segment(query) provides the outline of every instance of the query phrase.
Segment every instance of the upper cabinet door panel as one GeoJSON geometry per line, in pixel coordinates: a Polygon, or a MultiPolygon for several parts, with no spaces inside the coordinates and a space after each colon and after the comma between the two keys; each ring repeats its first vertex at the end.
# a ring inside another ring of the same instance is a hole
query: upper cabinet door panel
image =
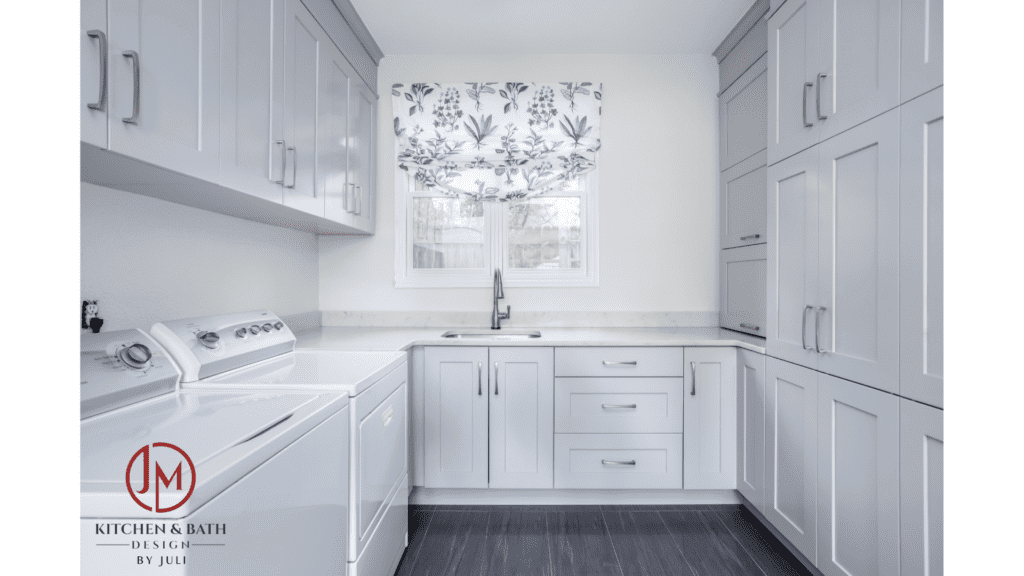
{"type": "Polygon", "coordinates": [[[900,0],[830,0],[820,2],[819,27],[821,46],[816,74],[813,113],[821,126],[820,139],[823,141],[899,105],[900,76],[900,0]]]}
{"type": "Polygon", "coordinates": [[[350,203],[352,199],[349,192],[352,187],[348,181],[348,160],[350,85],[354,73],[340,52],[333,45],[327,44],[324,58],[322,80],[320,88],[319,121],[318,170],[318,185],[323,191],[325,202],[325,217],[338,222],[351,225],[354,218],[350,203]]]}
{"type": "Polygon", "coordinates": [[[766,157],[763,151],[722,172],[720,193],[721,197],[721,245],[723,249],[764,243],[767,242],[766,206],[767,197],[766,188],[766,157]]]}
{"type": "Polygon", "coordinates": [[[720,326],[760,336],[766,334],[765,317],[766,296],[765,283],[767,275],[766,266],[766,244],[725,250],[720,251],[720,326]]]}
{"type": "Polygon", "coordinates": [[[819,125],[812,115],[814,111],[809,102],[817,70],[818,40],[817,3],[806,0],[789,0],[768,21],[768,165],[773,164],[817,143],[819,138],[819,125]]]}
{"type": "Polygon", "coordinates": [[[901,35],[901,102],[906,102],[943,84],[943,0],[902,0],[901,35]]]}
{"type": "Polygon", "coordinates": [[[765,149],[767,143],[766,124],[767,57],[762,56],[732,85],[720,96],[720,169],[724,170],[765,149]]]}
{"type": "Polygon", "coordinates": [[[216,181],[219,161],[220,3],[197,0],[109,0],[110,84],[110,149],[146,162],[211,182],[216,181]],[[134,68],[137,64],[139,73],[138,85],[135,80],[134,68]],[[124,118],[132,119],[137,109],[135,122],[124,122],[124,118]],[[137,56],[124,56],[127,51],[134,52],[137,56]]]}
{"type": "Polygon", "coordinates": [[[276,203],[281,203],[285,153],[285,144],[277,143],[283,139],[283,124],[284,52],[281,46],[284,36],[285,11],[283,2],[272,0],[221,0],[223,19],[221,65],[220,166],[219,183],[226,187],[242,191],[276,203]]]}
{"type": "Polygon", "coordinates": [[[819,176],[819,294],[814,312],[814,346],[820,351],[818,370],[893,393],[899,390],[899,110],[893,110],[821,144],[819,176]]]}
{"type": "Polygon", "coordinates": [[[375,136],[377,99],[363,83],[354,80],[350,107],[350,121],[352,133],[349,150],[349,175],[355,189],[354,224],[357,229],[370,233],[374,232],[375,218],[375,163],[376,145],[375,136]]]}
{"type": "Polygon", "coordinates": [[[285,40],[285,135],[287,168],[284,181],[284,204],[311,214],[324,216],[324,201],[322,192],[317,188],[317,109],[319,90],[321,60],[325,52],[324,42],[331,42],[318,24],[299,0],[288,0],[287,6],[285,40]]]}
{"type": "Polygon", "coordinates": [[[943,89],[939,88],[901,107],[901,161],[902,165],[900,187],[900,395],[940,408],[943,407],[943,372],[944,336],[943,325],[943,89]]]}
{"type": "Polygon", "coordinates": [[[813,348],[813,318],[809,308],[817,301],[818,265],[818,147],[800,153],[768,168],[768,295],[766,323],[767,348],[769,355],[811,368],[817,368],[818,357],[813,348]]]}
{"type": "Polygon", "coordinates": [[[80,107],[81,141],[103,148],[107,148],[109,80],[107,69],[109,49],[107,47],[107,5],[105,0],[82,0],[80,7],[80,107]]]}

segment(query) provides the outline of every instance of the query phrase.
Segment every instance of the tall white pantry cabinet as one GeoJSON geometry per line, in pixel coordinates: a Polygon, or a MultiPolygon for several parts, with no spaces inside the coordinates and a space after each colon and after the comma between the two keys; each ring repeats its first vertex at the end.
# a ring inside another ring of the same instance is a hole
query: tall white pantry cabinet
{"type": "MultiPolygon", "coordinates": [[[[757,461],[740,461],[739,490],[823,574],[942,574],[943,203],[942,2],[934,0],[788,0],[768,11],[767,292],[763,497],[755,489],[757,461]]],[[[762,425],[748,414],[758,396],[744,392],[745,375],[740,373],[740,434],[762,425]]],[[[741,438],[741,450],[758,442],[741,438]]]]}

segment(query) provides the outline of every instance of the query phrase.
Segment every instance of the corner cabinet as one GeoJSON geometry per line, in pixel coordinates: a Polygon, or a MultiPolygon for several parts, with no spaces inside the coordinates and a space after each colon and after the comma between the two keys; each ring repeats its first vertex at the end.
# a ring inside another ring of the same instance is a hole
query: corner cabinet
{"type": "Polygon", "coordinates": [[[426,347],[424,351],[424,487],[437,488],[553,488],[554,417],[554,354],[552,348],[426,347]]]}
{"type": "Polygon", "coordinates": [[[763,513],[765,500],[765,441],[766,437],[765,418],[765,382],[766,359],[764,355],[744,349],[737,349],[737,488],[742,495],[763,513]]]}
{"type": "Polygon", "coordinates": [[[683,405],[683,489],[736,489],[736,448],[737,444],[736,411],[736,348],[687,347],[685,351],[685,367],[683,405]]]}
{"type": "MultiPolygon", "coordinates": [[[[373,234],[375,227],[376,97],[302,0],[215,1],[175,0],[159,3],[141,3],[137,0],[85,0],[81,7],[81,63],[82,181],[145,195],[243,218],[320,233],[373,234]]],[[[325,0],[313,0],[312,5],[327,4],[318,14],[335,7],[325,0]]],[[[363,52],[354,58],[369,61],[363,52]]]]}

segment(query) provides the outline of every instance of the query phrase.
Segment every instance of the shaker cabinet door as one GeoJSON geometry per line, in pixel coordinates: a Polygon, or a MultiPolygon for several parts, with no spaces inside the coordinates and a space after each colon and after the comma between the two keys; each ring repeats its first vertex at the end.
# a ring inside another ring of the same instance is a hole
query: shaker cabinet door
{"type": "Polygon", "coordinates": [[[318,109],[318,130],[319,142],[317,150],[318,188],[323,192],[325,204],[325,218],[351,226],[354,220],[350,190],[352,186],[348,179],[349,137],[352,128],[349,123],[349,112],[354,72],[339,50],[332,43],[326,43],[325,48],[318,109]]]}
{"type": "Polygon", "coordinates": [[[766,297],[765,286],[767,273],[766,268],[766,245],[762,245],[722,250],[720,256],[720,326],[762,337],[766,333],[765,316],[766,297]]]}
{"type": "Polygon", "coordinates": [[[168,0],[144,3],[140,0],[109,0],[109,80],[110,150],[211,183],[216,181],[219,167],[220,55],[220,3],[195,0],[168,0]]]}
{"type": "Polygon", "coordinates": [[[901,0],[901,69],[900,102],[905,103],[943,84],[943,46],[944,42],[943,25],[943,0],[901,0]]]}
{"type": "Polygon", "coordinates": [[[944,524],[944,479],[943,475],[944,455],[943,411],[905,399],[900,399],[900,536],[901,576],[930,576],[943,574],[944,524]]]}
{"type": "Polygon", "coordinates": [[[350,106],[350,125],[351,134],[349,152],[349,176],[353,195],[353,226],[359,230],[372,234],[375,230],[376,188],[376,127],[377,99],[364,84],[353,79],[350,106]]]}
{"type": "Polygon", "coordinates": [[[425,477],[424,486],[432,488],[486,488],[488,484],[488,372],[486,368],[489,350],[485,347],[426,347],[424,351],[424,443],[425,477]]]}
{"type": "Polygon", "coordinates": [[[765,493],[765,379],[766,359],[764,355],[744,349],[737,349],[737,433],[738,437],[737,454],[737,490],[760,511],[764,513],[765,493]]]}
{"type": "Polygon", "coordinates": [[[767,95],[768,129],[767,157],[769,166],[818,143],[819,138],[819,123],[816,118],[813,99],[818,63],[818,2],[814,0],[789,0],[768,20],[768,91],[767,95]]]}
{"type": "Polygon", "coordinates": [[[685,349],[686,372],[684,378],[683,488],[688,490],[699,489],[736,489],[736,348],[694,347],[685,349]]]}
{"type": "Polygon", "coordinates": [[[324,200],[322,191],[317,187],[317,131],[320,72],[329,39],[300,0],[287,0],[286,9],[285,52],[285,96],[284,105],[285,115],[284,130],[286,146],[283,203],[289,206],[317,216],[324,216],[324,200]]]}
{"type": "Polygon", "coordinates": [[[901,106],[900,238],[900,395],[935,407],[943,408],[944,301],[943,286],[943,89],[939,88],[901,106]]]}
{"type": "Polygon", "coordinates": [[[761,151],[721,173],[720,191],[721,199],[720,211],[721,249],[760,244],[767,242],[766,206],[767,194],[766,188],[767,174],[765,151],[761,151]]]}
{"type": "Polygon", "coordinates": [[[80,7],[80,118],[81,141],[103,148],[108,147],[109,72],[108,68],[110,51],[108,47],[107,24],[107,0],[81,0],[80,7]]]}
{"type": "Polygon", "coordinates": [[[766,145],[766,104],[767,82],[767,57],[763,55],[749,68],[727,89],[719,96],[720,122],[720,169],[725,170],[765,149],[766,145]]]}
{"type": "Polygon", "coordinates": [[[506,347],[489,349],[490,395],[490,477],[489,486],[493,488],[553,488],[554,412],[554,364],[553,348],[506,347]]]}

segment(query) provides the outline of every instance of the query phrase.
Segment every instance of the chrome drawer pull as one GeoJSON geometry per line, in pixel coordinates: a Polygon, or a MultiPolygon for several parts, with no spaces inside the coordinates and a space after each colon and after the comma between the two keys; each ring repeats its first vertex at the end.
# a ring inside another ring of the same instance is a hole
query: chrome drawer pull
{"type": "Polygon", "coordinates": [[[97,102],[87,104],[88,108],[100,111],[105,111],[106,106],[107,84],[107,39],[105,33],[97,29],[87,31],[87,35],[92,38],[97,38],[99,42],[99,53],[100,57],[99,64],[99,96],[97,102]]]}
{"type": "Polygon", "coordinates": [[[691,395],[696,396],[696,384],[697,382],[695,368],[695,362],[690,362],[692,380],[691,395]]]}
{"type": "Polygon", "coordinates": [[[482,395],[482,362],[478,362],[478,395],[482,395]]]}
{"type": "Polygon", "coordinates": [[[602,404],[603,409],[636,409],[638,405],[634,404],[602,404]]]}
{"type": "Polygon", "coordinates": [[[826,311],[826,307],[819,307],[815,315],[815,343],[814,348],[817,353],[822,353],[819,342],[820,328],[820,322],[821,314],[826,311]]]}
{"type": "Polygon", "coordinates": [[[624,461],[602,460],[602,465],[614,465],[633,466],[637,465],[635,460],[624,461]]]}
{"type": "Polygon", "coordinates": [[[808,350],[813,350],[813,347],[808,347],[806,344],[806,336],[807,314],[808,311],[814,308],[810,305],[806,305],[803,312],[802,317],[802,345],[803,349],[808,350]]]}
{"type": "Polygon", "coordinates": [[[824,73],[820,73],[817,78],[816,97],[816,112],[818,120],[823,120],[827,119],[827,116],[821,114],[821,90],[822,80],[828,76],[824,73]]]}
{"type": "Polygon", "coordinates": [[[285,174],[287,170],[287,148],[285,140],[276,140],[275,145],[281,145],[281,165],[282,169],[281,180],[276,180],[272,183],[279,184],[284,184],[285,178],[285,174]]]}
{"type": "Polygon", "coordinates": [[[804,127],[812,127],[814,123],[807,122],[806,110],[807,106],[807,88],[813,88],[815,83],[807,82],[804,84],[803,93],[802,118],[804,123],[804,127]]]}
{"type": "Polygon", "coordinates": [[[602,362],[605,365],[637,365],[637,361],[608,361],[606,360],[602,362]]]}
{"type": "Polygon", "coordinates": [[[122,52],[123,57],[132,59],[133,69],[133,97],[132,116],[121,119],[125,123],[138,125],[141,94],[140,89],[140,65],[138,53],[132,50],[122,52]]]}
{"type": "Polygon", "coordinates": [[[743,328],[757,331],[761,330],[759,326],[742,323],[741,322],[740,327],[743,328]]]}
{"type": "Polygon", "coordinates": [[[499,394],[498,387],[498,363],[497,360],[494,364],[495,382],[495,386],[494,393],[496,396],[499,394]]]}
{"type": "Polygon", "coordinates": [[[744,241],[750,239],[758,239],[760,238],[760,234],[751,234],[753,235],[742,236],[739,240],[744,241]]]}

